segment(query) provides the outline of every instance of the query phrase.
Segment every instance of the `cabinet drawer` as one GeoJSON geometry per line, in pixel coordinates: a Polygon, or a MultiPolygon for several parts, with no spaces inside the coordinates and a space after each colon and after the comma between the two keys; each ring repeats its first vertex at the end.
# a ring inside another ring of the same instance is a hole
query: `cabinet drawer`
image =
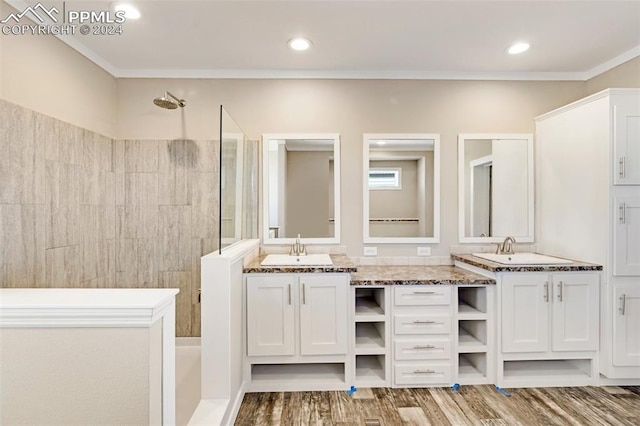
{"type": "Polygon", "coordinates": [[[395,350],[394,355],[396,360],[417,360],[440,359],[449,359],[451,355],[451,345],[450,341],[425,340],[427,341],[396,341],[394,345],[395,350]]]}
{"type": "Polygon", "coordinates": [[[450,333],[451,327],[451,317],[447,315],[436,316],[430,315],[421,316],[415,315],[410,316],[394,316],[394,333],[402,335],[411,334],[446,334],[450,333]]]}
{"type": "Polygon", "coordinates": [[[451,290],[450,286],[424,286],[403,286],[394,288],[395,291],[394,298],[396,306],[412,306],[435,305],[451,305],[451,290]]]}
{"type": "Polygon", "coordinates": [[[418,385],[441,384],[449,384],[451,380],[451,364],[440,364],[420,363],[418,364],[405,365],[395,366],[395,383],[398,385],[418,385]]]}

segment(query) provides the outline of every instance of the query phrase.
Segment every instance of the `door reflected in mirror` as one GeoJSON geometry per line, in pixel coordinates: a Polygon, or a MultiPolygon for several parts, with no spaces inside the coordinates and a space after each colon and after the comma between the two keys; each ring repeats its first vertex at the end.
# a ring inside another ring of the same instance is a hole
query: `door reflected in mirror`
{"type": "Polygon", "coordinates": [[[513,236],[520,242],[533,242],[533,145],[532,134],[460,134],[458,148],[459,156],[459,222],[460,242],[500,242],[507,236],[513,236]]]}
{"type": "Polygon", "coordinates": [[[263,139],[263,240],[264,244],[291,244],[300,233],[303,243],[338,243],[340,235],[339,182],[340,173],[339,144],[339,134],[264,134],[263,139]]]}
{"type": "Polygon", "coordinates": [[[439,135],[429,134],[365,134],[363,156],[364,161],[363,202],[364,243],[439,243],[439,135]]]}

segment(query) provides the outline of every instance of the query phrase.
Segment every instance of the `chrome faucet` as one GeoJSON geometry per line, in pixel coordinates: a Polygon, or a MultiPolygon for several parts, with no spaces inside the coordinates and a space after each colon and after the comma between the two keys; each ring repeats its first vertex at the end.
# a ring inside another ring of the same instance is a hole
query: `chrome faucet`
{"type": "Polygon", "coordinates": [[[498,243],[496,251],[496,254],[515,254],[513,248],[513,244],[517,243],[516,242],[515,238],[511,236],[507,236],[503,242],[501,243],[503,244],[498,243]]]}
{"type": "Polygon", "coordinates": [[[307,255],[305,245],[300,243],[300,235],[299,233],[294,244],[292,244],[289,255],[292,256],[302,256],[307,255]]]}

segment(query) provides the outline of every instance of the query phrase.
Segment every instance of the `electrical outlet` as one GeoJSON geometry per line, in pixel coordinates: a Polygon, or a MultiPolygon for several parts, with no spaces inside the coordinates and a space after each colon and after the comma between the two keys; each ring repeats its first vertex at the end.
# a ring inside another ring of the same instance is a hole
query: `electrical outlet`
{"type": "Polygon", "coordinates": [[[431,256],[431,248],[429,247],[418,247],[417,250],[417,256],[431,256]]]}
{"type": "Polygon", "coordinates": [[[364,256],[377,256],[377,247],[366,247],[365,245],[364,250],[364,256]]]}

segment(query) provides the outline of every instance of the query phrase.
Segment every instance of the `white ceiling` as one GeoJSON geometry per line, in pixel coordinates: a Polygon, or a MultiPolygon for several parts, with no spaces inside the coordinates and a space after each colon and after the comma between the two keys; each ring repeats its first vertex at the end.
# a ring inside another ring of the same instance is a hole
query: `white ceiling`
{"type": "MultiPolygon", "coordinates": [[[[278,1],[198,1],[131,1],[142,11],[140,20],[124,22],[122,35],[106,36],[77,36],[64,40],[116,77],[338,78],[450,78],[473,79],[551,79],[584,80],[626,61],[640,54],[640,1],[409,1],[397,0],[375,1],[300,0],[278,1]],[[292,52],[285,43],[294,36],[304,36],[312,40],[313,46],[308,52],[292,52]],[[533,45],[527,53],[515,56],[506,54],[504,49],[517,40],[527,40],[533,45]]],[[[107,10],[113,3],[101,1],[66,1],[66,9],[107,10]]],[[[5,0],[20,10],[28,4],[21,0],[5,0]]],[[[41,1],[46,5],[63,3],[52,1],[41,1]]]]}

